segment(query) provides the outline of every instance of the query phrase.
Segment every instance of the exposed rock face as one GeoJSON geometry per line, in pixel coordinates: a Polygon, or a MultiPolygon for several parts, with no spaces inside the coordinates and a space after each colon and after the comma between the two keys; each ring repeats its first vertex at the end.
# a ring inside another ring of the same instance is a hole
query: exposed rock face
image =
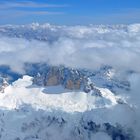
{"type": "Polygon", "coordinates": [[[53,67],[55,66],[49,66],[49,67],[46,71],[39,73],[34,77],[33,82],[35,84],[42,86],[52,86],[61,85],[68,89],[73,90],[79,90],[81,89],[87,92],[90,91],[86,88],[92,88],[87,86],[89,86],[88,83],[88,78],[83,74],[79,71],[75,69],[72,69],[61,66],[55,67],[57,66],[53,67]]]}
{"type": "MultiPolygon", "coordinates": [[[[67,89],[78,90],[80,89],[88,93],[89,92],[92,90],[96,90],[96,89],[95,85],[99,87],[106,88],[106,87],[114,93],[118,94],[117,93],[117,90],[121,90],[128,91],[130,90],[130,82],[122,78],[114,76],[116,75],[116,71],[110,66],[102,66],[100,69],[96,70],[78,69],[74,69],[62,66],[51,66],[43,63],[41,64],[26,64],[25,70],[27,75],[34,77],[33,83],[40,86],[48,86],[61,85],[67,89]]],[[[131,74],[129,71],[128,75],[131,74]]]]}
{"type": "Polygon", "coordinates": [[[72,80],[68,80],[66,83],[66,86],[64,86],[68,89],[72,89],[70,90],[76,89],[80,89],[81,85],[81,81],[79,80],[78,80],[74,82],[72,80]]]}
{"type": "Polygon", "coordinates": [[[49,77],[46,83],[46,86],[58,85],[59,84],[59,80],[57,76],[53,75],[49,77]]]}

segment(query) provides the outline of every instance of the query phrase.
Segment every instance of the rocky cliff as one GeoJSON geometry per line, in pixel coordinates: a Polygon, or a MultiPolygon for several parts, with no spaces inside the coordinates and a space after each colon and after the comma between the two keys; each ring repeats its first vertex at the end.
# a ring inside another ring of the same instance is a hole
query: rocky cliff
{"type": "Polygon", "coordinates": [[[68,68],[61,66],[49,66],[45,71],[38,73],[34,76],[33,83],[38,85],[41,86],[51,86],[62,85],[64,88],[72,90],[83,90],[87,92],[89,92],[92,87],[93,87],[93,82],[92,84],[91,82],[89,86],[89,80],[88,77],[78,70],[76,69],[68,68]]]}

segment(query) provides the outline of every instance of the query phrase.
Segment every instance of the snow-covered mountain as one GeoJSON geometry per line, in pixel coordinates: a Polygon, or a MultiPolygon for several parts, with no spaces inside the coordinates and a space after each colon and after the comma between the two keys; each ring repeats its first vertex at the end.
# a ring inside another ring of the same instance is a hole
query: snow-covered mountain
{"type": "Polygon", "coordinates": [[[139,34],[140,30],[140,24],[124,25],[94,25],[84,26],[80,25],[74,26],[59,26],[48,24],[50,23],[42,24],[42,25],[38,23],[31,23],[33,24],[25,25],[6,25],[0,26],[0,35],[5,36],[20,38],[23,38],[31,40],[34,39],[43,41],[47,41],[52,42],[55,40],[57,40],[62,37],[75,38],[81,39],[86,37],[86,39],[93,37],[98,37],[98,35],[107,35],[111,33],[113,33],[118,35],[116,36],[120,36],[122,34],[130,33],[130,34],[132,33],[139,34]],[[120,32],[121,34],[116,34],[120,32]]]}
{"type": "MultiPolygon", "coordinates": [[[[118,51],[126,49],[127,46],[131,50],[126,53],[134,52],[130,58],[137,58],[138,55],[133,55],[139,53],[139,48],[130,48],[132,45],[129,41],[135,42],[136,46],[140,43],[138,37],[140,30],[139,24],[133,25],[124,25],[106,26],[102,25],[98,26],[76,26],[72,27],[62,26],[56,26],[48,24],[41,25],[37,24],[33,24],[29,25],[18,25],[14,26],[10,25],[0,26],[0,55],[1,53],[0,60],[0,140],[86,140],[140,140],[139,132],[140,128],[139,114],[139,90],[138,90],[140,78],[139,73],[139,67],[131,63],[132,68],[128,63],[124,67],[125,58],[120,59],[123,61],[114,61],[106,59],[108,57],[106,51],[104,59],[99,59],[98,53],[102,54],[102,48],[105,52],[104,46],[108,45],[109,49],[116,48],[117,53],[118,51]],[[120,44],[116,41],[123,37],[120,44]],[[122,44],[122,48],[118,46],[122,44]]],[[[116,58],[116,54],[113,56],[116,58]]]]}
{"type": "MultiPolygon", "coordinates": [[[[119,95],[117,95],[117,89],[115,94],[104,84],[102,88],[96,85],[97,80],[104,82],[108,85],[111,79],[113,84],[113,78],[107,74],[110,67],[101,68],[98,73],[97,71],[93,72],[85,70],[78,70],[61,66],[51,66],[43,64],[41,68],[39,64],[35,64],[28,66],[26,73],[31,76],[24,75],[23,77],[19,75],[19,79],[11,83],[9,79],[9,85],[7,84],[3,90],[0,95],[1,121],[1,140],[10,139],[16,140],[21,139],[25,140],[38,139],[43,140],[52,139],[50,140],[56,139],[59,135],[59,139],[68,139],[84,140],[97,139],[118,140],[116,139],[125,140],[134,140],[134,134],[132,124],[134,120],[131,119],[135,117],[135,112],[131,106],[119,95]],[[101,80],[101,77],[105,79],[107,80],[101,80]],[[95,78],[95,84],[94,81],[94,76],[95,78]],[[81,82],[77,81],[81,80],[81,82]]],[[[118,82],[114,84],[115,88],[123,82],[118,82]]],[[[119,89],[128,91],[127,90],[124,83],[124,88],[119,89]]],[[[8,75],[6,76],[10,77],[13,75],[8,75]]]]}

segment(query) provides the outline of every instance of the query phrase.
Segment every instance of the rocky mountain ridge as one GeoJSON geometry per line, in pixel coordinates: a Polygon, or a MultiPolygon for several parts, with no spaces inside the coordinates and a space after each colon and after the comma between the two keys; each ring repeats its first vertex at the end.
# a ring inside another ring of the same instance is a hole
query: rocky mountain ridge
{"type": "MultiPolygon", "coordinates": [[[[118,88],[120,90],[130,91],[130,84],[127,80],[123,80],[119,79],[118,78],[113,76],[113,72],[115,76],[115,72],[113,68],[109,66],[104,66],[102,67],[98,70],[94,71],[82,69],[68,68],[70,67],[60,66],[53,66],[45,64],[25,64],[25,73],[28,75],[33,77],[33,84],[40,86],[56,86],[61,85],[65,88],[71,90],[79,90],[83,91],[87,93],[93,90],[98,90],[94,87],[98,86],[97,87],[107,88],[110,89],[113,93],[117,93],[118,88]]],[[[0,69],[1,79],[0,84],[1,82],[1,88],[3,91],[3,86],[10,84],[17,79],[22,77],[22,75],[11,71],[10,68],[9,68],[5,66],[1,66],[0,69]]]]}
{"type": "Polygon", "coordinates": [[[35,77],[34,75],[33,84],[36,84],[42,86],[51,86],[62,85],[64,88],[72,90],[82,90],[86,92],[89,92],[93,87],[94,86],[93,83],[89,83],[89,80],[87,76],[82,73],[78,70],[77,69],[67,68],[63,66],[50,66],[47,70],[42,73],[37,73],[37,74],[35,77]]]}

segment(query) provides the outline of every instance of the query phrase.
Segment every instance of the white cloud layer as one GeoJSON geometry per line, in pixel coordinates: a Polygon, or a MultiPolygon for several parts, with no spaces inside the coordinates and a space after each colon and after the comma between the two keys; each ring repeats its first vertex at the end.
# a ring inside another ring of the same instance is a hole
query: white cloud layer
{"type": "Polygon", "coordinates": [[[77,67],[82,68],[95,69],[103,65],[110,65],[117,69],[124,70],[131,70],[140,71],[140,26],[139,24],[130,25],[126,26],[122,25],[110,26],[69,26],[71,27],[65,26],[55,26],[47,24],[45,25],[32,24],[27,26],[0,26],[0,33],[1,34],[0,41],[0,64],[5,64],[10,65],[12,69],[22,72],[23,64],[27,62],[31,63],[40,62],[45,62],[54,65],[58,65],[63,64],[67,66],[77,67]],[[47,41],[39,41],[39,40],[44,40],[45,37],[47,41]]]}

